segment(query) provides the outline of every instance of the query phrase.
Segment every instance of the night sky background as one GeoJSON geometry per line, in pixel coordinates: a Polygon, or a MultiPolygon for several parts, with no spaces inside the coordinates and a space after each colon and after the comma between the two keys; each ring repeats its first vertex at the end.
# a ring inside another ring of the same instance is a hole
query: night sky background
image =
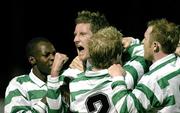
{"type": "Polygon", "coordinates": [[[48,38],[55,46],[58,51],[67,54],[70,58],[67,66],[70,62],[77,54],[73,40],[74,36],[73,34],[75,25],[74,21],[77,15],[77,12],[82,10],[99,11],[100,13],[104,13],[111,25],[116,27],[126,36],[132,36],[141,40],[143,39],[143,36],[146,29],[146,25],[148,21],[153,19],[160,18],[166,18],[170,21],[180,24],[180,4],[179,0],[116,0],[65,0],[67,1],[59,0],[46,0],[48,1],[40,0],[31,0],[27,1],[19,0],[13,0],[11,3],[11,14],[10,23],[11,27],[10,38],[8,39],[9,51],[7,55],[9,56],[8,61],[8,65],[7,70],[1,77],[5,78],[0,84],[1,91],[0,96],[2,98],[4,97],[5,89],[12,78],[21,74],[29,73],[30,65],[27,60],[25,56],[25,46],[28,41],[34,37],[41,36],[48,38]]]}

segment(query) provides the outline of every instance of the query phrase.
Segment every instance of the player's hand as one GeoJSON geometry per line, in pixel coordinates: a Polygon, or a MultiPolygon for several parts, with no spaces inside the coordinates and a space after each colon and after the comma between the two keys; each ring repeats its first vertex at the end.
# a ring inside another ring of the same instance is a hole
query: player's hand
{"type": "Polygon", "coordinates": [[[108,68],[108,72],[111,77],[121,76],[125,76],[126,74],[125,70],[123,68],[120,64],[114,64],[108,68]]]}
{"type": "Polygon", "coordinates": [[[64,54],[60,53],[56,53],[55,56],[51,71],[51,76],[54,77],[58,76],[63,66],[68,60],[69,58],[64,54]]]}
{"type": "Polygon", "coordinates": [[[82,71],[84,70],[83,66],[83,62],[80,60],[78,56],[76,56],[73,60],[69,66],[70,68],[75,69],[80,69],[78,70],[82,71]]]}
{"type": "Polygon", "coordinates": [[[123,37],[122,42],[122,44],[125,49],[129,47],[131,44],[133,40],[133,37],[123,37]]]}

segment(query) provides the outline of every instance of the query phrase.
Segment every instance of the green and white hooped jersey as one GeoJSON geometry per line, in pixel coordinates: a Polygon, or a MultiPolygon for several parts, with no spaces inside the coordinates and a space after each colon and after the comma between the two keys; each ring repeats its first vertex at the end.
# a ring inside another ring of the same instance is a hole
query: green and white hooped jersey
{"type": "Polygon", "coordinates": [[[60,87],[65,84],[65,76],[51,77],[51,75],[48,75],[47,80],[47,86],[48,90],[47,92],[46,99],[48,106],[48,112],[51,113],[67,113],[68,107],[68,103],[64,101],[64,98],[61,93],[61,89],[60,87]]]}
{"type": "Polygon", "coordinates": [[[106,69],[104,70],[99,71],[95,72],[91,71],[86,71],[85,73],[81,73],[78,77],[71,82],[70,83],[70,94],[71,100],[70,105],[70,109],[72,112],[85,113],[116,113],[116,110],[113,104],[112,99],[112,86],[111,88],[112,79],[108,74],[108,70],[106,69]]]}
{"type": "MultiPolygon", "coordinates": [[[[116,84],[120,84],[118,82],[114,82],[112,85],[113,80],[108,74],[107,70],[102,70],[98,72],[95,72],[88,70],[84,73],[78,74],[78,78],[75,78],[70,84],[70,96],[71,94],[70,110],[74,112],[84,113],[85,112],[92,112],[99,113],[97,112],[108,113],[115,113],[117,112],[112,100],[113,88],[116,84]]],[[[127,86],[128,89],[133,89],[134,87],[137,83],[144,73],[148,71],[149,65],[145,60],[143,57],[144,53],[143,49],[143,45],[135,45],[127,49],[130,51],[130,54],[133,53],[130,57],[132,57],[130,61],[126,62],[126,64],[122,67],[126,70],[126,74],[125,81],[128,85],[127,86]]]]}
{"type": "Polygon", "coordinates": [[[4,112],[7,113],[21,113],[25,112],[30,113],[44,113],[46,110],[47,109],[45,104],[40,101],[46,94],[47,92],[47,88],[46,83],[45,83],[35,76],[31,70],[30,74],[28,75],[24,75],[18,76],[14,78],[10,81],[5,93],[5,103],[4,112]]]}
{"type": "Polygon", "coordinates": [[[115,81],[120,83],[113,88],[114,91],[113,98],[112,98],[116,108],[118,111],[118,113],[144,113],[148,111],[151,112],[156,111],[154,112],[171,113],[179,113],[180,111],[180,58],[174,55],[175,54],[171,54],[156,62],[150,67],[150,71],[144,75],[142,77],[135,88],[132,92],[129,92],[125,84],[126,84],[124,80],[115,81]]]}
{"type": "Polygon", "coordinates": [[[127,85],[127,88],[130,89],[134,89],[134,88],[137,84],[137,83],[144,74],[144,73],[148,72],[150,64],[150,62],[148,62],[148,61],[144,59],[144,52],[143,45],[137,44],[135,44],[131,46],[126,49],[127,53],[129,54],[127,59],[129,59],[123,66],[123,68],[126,72],[125,81],[127,85]]]}
{"type": "MultiPolygon", "coordinates": [[[[127,76],[126,74],[125,81],[126,81],[128,85],[127,87],[132,90],[137,83],[137,82],[148,69],[148,65],[142,56],[139,56],[135,54],[133,55],[132,56],[132,60],[131,60],[125,64],[123,68],[126,70],[127,76]]],[[[75,79],[76,82],[71,82],[80,85],[79,87],[78,85],[79,91],[82,87],[83,90],[84,85],[80,83],[85,83],[85,81],[81,81],[80,77],[79,79],[80,74],[82,79],[83,78],[79,71],[75,69],[67,69],[60,77],[60,78],[64,76],[68,76],[75,79]]],[[[52,88],[54,92],[58,93],[59,92],[55,90],[59,88],[57,87],[60,87],[60,83],[58,86],[58,82],[61,82],[62,82],[62,79],[57,78],[51,79],[50,75],[48,78],[48,82],[52,85],[49,87],[47,87],[51,90],[52,88]]],[[[58,104],[62,101],[58,94],[58,97],[56,93],[56,96],[48,98],[51,99],[51,103],[48,103],[53,105],[50,105],[50,109],[58,109],[60,104],[58,104]],[[54,105],[58,105],[58,108],[57,106],[53,107],[54,105]],[[52,100],[53,102],[55,104],[52,104],[52,100]]],[[[96,73],[94,73],[95,75],[94,77],[92,72],[91,77],[88,77],[84,76],[84,78],[86,78],[93,79],[89,81],[96,80],[98,78],[100,79],[96,81],[107,80],[112,78],[105,76],[96,77],[96,73]],[[103,79],[104,78],[106,79],[103,79]]],[[[138,47],[139,48],[139,45],[135,46],[133,46],[130,51],[131,52],[137,53],[141,52],[140,49],[136,49],[134,49],[138,47]],[[137,50],[138,50],[138,52],[134,52],[137,50]]],[[[94,86],[92,86],[91,92],[97,93],[99,94],[95,96],[102,95],[104,95],[96,91],[98,89],[93,89],[94,86]]],[[[111,89],[111,85],[108,85],[111,83],[107,83],[107,84],[103,86],[104,88],[111,89]]],[[[72,89],[77,87],[71,87],[72,91],[75,89],[72,89]]],[[[72,103],[70,107],[73,109],[73,105],[72,103]]],[[[72,97],[73,102],[76,103],[75,100],[73,100],[73,95],[72,97]]],[[[141,45],[141,50],[143,50],[142,46],[141,45]]],[[[86,99],[86,97],[81,98],[84,99],[86,99]]],[[[110,92],[112,93],[113,92],[109,90],[109,92],[110,92]]],[[[85,106],[81,106],[84,107],[85,109],[85,106]]],[[[106,97],[105,94],[104,97],[106,97]]],[[[91,68],[86,68],[89,69],[91,68]]],[[[75,93],[72,94],[74,95],[75,93]]],[[[91,72],[90,70],[89,72],[91,72]]],[[[77,102],[78,104],[78,101],[77,102]]]]}

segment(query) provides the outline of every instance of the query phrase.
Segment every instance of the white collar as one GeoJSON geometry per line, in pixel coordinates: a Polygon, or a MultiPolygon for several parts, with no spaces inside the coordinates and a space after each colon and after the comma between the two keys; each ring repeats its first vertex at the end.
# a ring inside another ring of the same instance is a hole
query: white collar
{"type": "Polygon", "coordinates": [[[32,70],[33,70],[32,68],[29,74],[30,79],[36,84],[40,87],[44,86],[46,83],[40,79],[34,74],[32,70]]]}
{"type": "Polygon", "coordinates": [[[175,58],[176,57],[175,54],[170,54],[166,56],[156,61],[156,62],[151,65],[149,69],[151,70],[155,68],[161,64],[165,62],[170,60],[171,59],[175,58]]]}
{"type": "Polygon", "coordinates": [[[91,71],[87,70],[85,73],[85,76],[90,77],[103,76],[106,74],[108,74],[108,69],[102,69],[104,70],[95,71],[91,71]]]}

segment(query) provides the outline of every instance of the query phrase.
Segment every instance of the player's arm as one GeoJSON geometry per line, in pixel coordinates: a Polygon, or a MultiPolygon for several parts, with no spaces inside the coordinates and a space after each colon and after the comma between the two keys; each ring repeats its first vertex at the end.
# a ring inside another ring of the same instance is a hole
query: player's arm
{"type": "Polygon", "coordinates": [[[47,85],[48,89],[46,100],[48,107],[48,112],[58,113],[61,112],[61,113],[66,112],[67,108],[65,107],[67,107],[62,99],[61,88],[61,87],[64,83],[64,79],[65,77],[60,75],[61,70],[64,64],[67,62],[68,58],[66,55],[59,53],[57,53],[56,52],[55,57],[52,67],[51,71],[51,75],[48,75],[47,81],[47,85]]]}
{"type": "Polygon", "coordinates": [[[177,86],[178,81],[179,69],[171,70],[171,72],[170,73],[168,69],[168,74],[167,72],[163,73],[163,75],[166,74],[166,75],[158,80],[152,75],[146,75],[142,77],[133,91],[129,91],[126,86],[124,79],[118,79],[123,76],[121,76],[121,71],[119,66],[118,65],[114,65],[108,70],[114,80],[112,84],[113,94],[113,98],[112,96],[113,103],[119,113],[130,113],[128,112],[137,113],[144,113],[150,110],[154,110],[151,108],[161,109],[162,107],[166,107],[175,105],[175,96],[171,94],[172,92],[166,87],[169,87],[169,84],[176,84],[177,86]],[[169,81],[170,79],[175,81],[170,83],[169,81]]]}
{"type": "Polygon", "coordinates": [[[136,39],[132,37],[127,37],[123,38],[122,42],[126,51],[125,50],[123,54],[124,58],[123,61],[125,61],[125,63],[123,67],[126,72],[125,81],[127,85],[128,89],[133,89],[136,85],[138,81],[139,81],[143,74],[147,72],[149,68],[149,65],[150,63],[144,59],[144,49],[142,44],[140,44],[140,40],[138,39],[136,39]]]}

